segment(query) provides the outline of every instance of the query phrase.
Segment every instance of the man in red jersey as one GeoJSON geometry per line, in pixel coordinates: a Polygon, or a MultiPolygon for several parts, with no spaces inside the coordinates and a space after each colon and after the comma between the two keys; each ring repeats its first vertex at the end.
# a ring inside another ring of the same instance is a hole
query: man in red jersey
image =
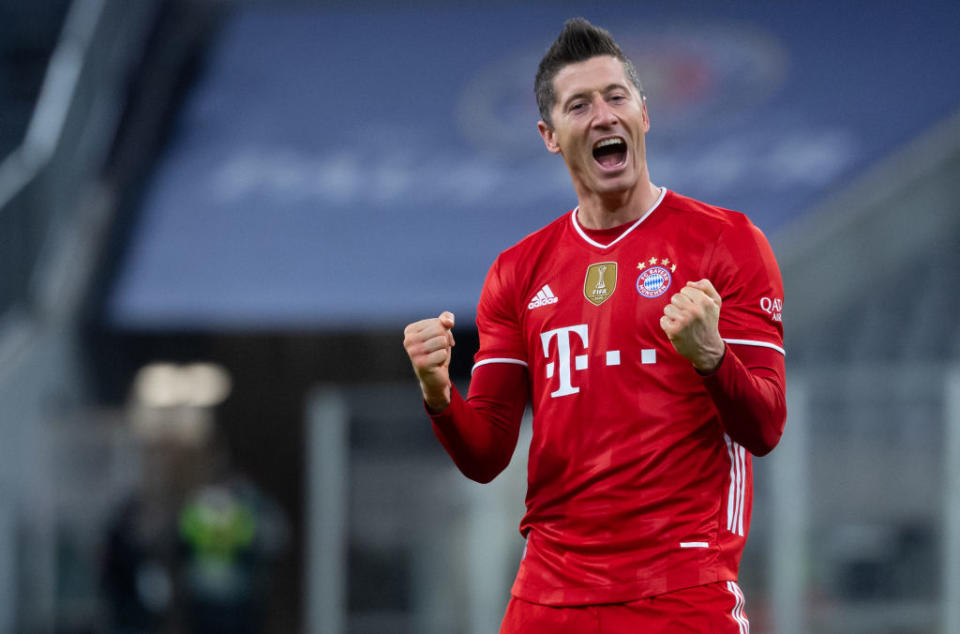
{"type": "Polygon", "coordinates": [[[534,415],[525,515],[519,528],[528,541],[500,633],[602,634],[702,632],[744,634],[750,630],[736,576],[750,521],[752,494],[751,454],[766,455],[778,443],[785,421],[781,277],[765,236],[743,215],[690,199],[652,184],[646,164],[645,137],[651,126],[636,70],[607,32],[579,19],[569,21],[540,64],[534,84],[542,120],[537,124],[547,150],[564,157],[580,206],[500,254],[488,273],[478,307],[479,348],[467,399],[459,394],[448,377],[454,319],[450,312],[406,326],[404,342],[439,440],[465,476],[486,483],[506,467],[516,445],[522,413],[529,399],[534,415]]]}

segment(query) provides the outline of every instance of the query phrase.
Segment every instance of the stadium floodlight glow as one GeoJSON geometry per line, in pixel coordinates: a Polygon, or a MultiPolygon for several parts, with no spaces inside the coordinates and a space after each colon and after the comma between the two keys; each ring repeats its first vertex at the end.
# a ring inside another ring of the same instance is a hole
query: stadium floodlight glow
{"type": "Polygon", "coordinates": [[[181,399],[179,394],[180,386],[178,365],[170,363],[154,363],[143,367],[136,375],[133,392],[135,399],[140,405],[159,408],[172,407],[180,404],[181,399]]]}
{"type": "Polygon", "coordinates": [[[231,387],[230,376],[222,366],[210,363],[193,363],[182,368],[180,375],[182,397],[186,405],[197,407],[212,407],[224,401],[230,393],[231,387]]]}
{"type": "Polygon", "coordinates": [[[194,363],[183,365],[168,363],[152,363],[140,369],[134,381],[133,396],[137,404],[141,406],[158,408],[185,407],[203,408],[212,407],[224,401],[231,391],[231,379],[226,369],[219,365],[211,363],[194,363]]]}
{"type": "Polygon", "coordinates": [[[201,446],[213,435],[213,415],[211,409],[225,400],[231,391],[232,381],[225,367],[213,363],[199,362],[183,365],[164,362],[147,364],[136,374],[131,391],[130,421],[137,435],[146,441],[172,441],[183,446],[201,446]]]}

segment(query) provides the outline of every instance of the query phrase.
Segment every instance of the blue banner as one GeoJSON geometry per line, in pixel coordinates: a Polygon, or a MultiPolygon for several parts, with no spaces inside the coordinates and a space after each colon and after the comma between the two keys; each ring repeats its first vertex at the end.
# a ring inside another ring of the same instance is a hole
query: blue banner
{"type": "MultiPolygon", "coordinates": [[[[562,159],[546,152],[536,130],[537,115],[532,86],[537,63],[567,18],[583,10],[559,7],[449,8],[429,5],[405,9],[325,10],[315,7],[246,6],[236,11],[219,35],[205,73],[188,98],[172,140],[149,185],[139,223],[110,300],[111,323],[131,329],[330,329],[399,328],[408,320],[453,309],[461,320],[472,318],[484,275],[498,252],[577,205],[562,159]]],[[[645,85],[652,128],[646,140],[653,182],[712,203],[743,211],[772,237],[814,204],[960,106],[960,82],[950,60],[960,59],[960,10],[955,2],[884,3],[851,1],[792,3],[676,2],[606,3],[583,14],[611,31],[637,65],[645,85]]]]}

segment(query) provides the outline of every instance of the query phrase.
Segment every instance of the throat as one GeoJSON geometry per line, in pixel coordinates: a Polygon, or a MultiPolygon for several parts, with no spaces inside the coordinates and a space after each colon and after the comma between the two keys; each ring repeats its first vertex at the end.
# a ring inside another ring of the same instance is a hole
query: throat
{"type": "Polygon", "coordinates": [[[607,230],[621,228],[625,225],[629,225],[653,210],[666,192],[662,189],[647,181],[643,184],[623,191],[600,194],[596,192],[578,191],[579,205],[576,214],[576,222],[584,229],[607,230]]]}

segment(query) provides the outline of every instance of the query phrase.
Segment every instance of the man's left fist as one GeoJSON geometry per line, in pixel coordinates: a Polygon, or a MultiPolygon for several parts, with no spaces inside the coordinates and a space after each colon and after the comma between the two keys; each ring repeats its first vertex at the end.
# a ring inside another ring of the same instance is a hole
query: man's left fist
{"type": "Polygon", "coordinates": [[[726,346],[720,336],[718,325],[722,299],[709,280],[705,279],[694,282],[688,282],[683,289],[673,295],[669,304],[665,306],[663,315],[660,320],[661,327],[677,352],[689,360],[698,371],[707,373],[716,369],[722,361],[726,346]]]}

